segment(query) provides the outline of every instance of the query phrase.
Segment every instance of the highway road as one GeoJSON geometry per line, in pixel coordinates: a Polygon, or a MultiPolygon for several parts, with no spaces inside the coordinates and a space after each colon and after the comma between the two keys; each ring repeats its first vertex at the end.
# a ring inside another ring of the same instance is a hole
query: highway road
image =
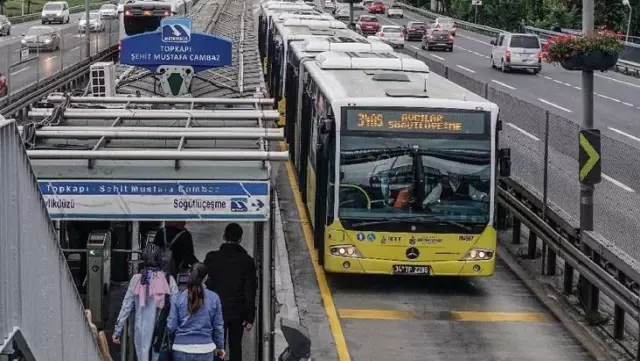
{"type": "MultiPolygon", "coordinates": [[[[35,49],[31,49],[28,61],[20,62],[21,34],[26,33],[31,26],[41,25],[40,22],[20,24],[13,27],[11,36],[0,38],[0,73],[5,74],[9,80],[9,89],[10,93],[24,88],[53,75],[87,58],[84,33],[78,33],[78,22],[81,15],[77,14],[72,14],[70,23],[62,25],[51,25],[59,31],[61,39],[60,51],[50,52],[40,52],[35,49]]],[[[91,54],[94,54],[118,43],[118,22],[106,20],[106,31],[91,34],[91,54]]]]}
{"type": "MultiPolygon", "coordinates": [[[[544,63],[542,72],[538,76],[531,73],[503,73],[490,67],[490,38],[458,29],[453,52],[435,51],[424,51],[420,49],[420,42],[406,42],[405,48],[424,57],[434,73],[442,73],[444,64],[455,71],[449,73],[449,78],[466,88],[482,93],[485,82],[501,92],[489,91],[489,99],[501,105],[501,119],[507,120],[501,139],[501,146],[512,148],[513,174],[542,194],[543,184],[544,125],[544,109],[556,115],[550,116],[549,199],[577,221],[579,217],[579,192],[577,155],[578,151],[577,138],[574,128],[580,123],[582,114],[581,81],[579,72],[572,72],[544,63]]],[[[595,192],[595,230],[616,244],[631,256],[640,259],[640,248],[634,240],[640,232],[640,175],[640,123],[637,119],[640,114],[640,80],[611,72],[595,74],[595,87],[598,94],[595,98],[596,124],[603,132],[603,155],[604,179],[595,192]],[[615,162],[605,162],[614,157],[615,162]]],[[[395,18],[389,19],[384,15],[378,15],[381,24],[404,25],[410,21],[429,21],[423,17],[405,10],[403,19],[395,18]]]]}

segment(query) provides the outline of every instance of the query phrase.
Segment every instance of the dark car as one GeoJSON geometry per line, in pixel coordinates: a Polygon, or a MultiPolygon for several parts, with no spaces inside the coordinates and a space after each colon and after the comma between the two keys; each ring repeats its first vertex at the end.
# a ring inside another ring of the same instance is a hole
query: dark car
{"type": "Polygon", "coordinates": [[[368,12],[371,14],[384,14],[386,11],[386,7],[383,2],[379,1],[374,1],[368,8],[368,12]]]}
{"type": "Polygon", "coordinates": [[[371,34],[376,34],[380,28],[380,24],[376,16],[368,15],[361,15],[358,22],[356,26],[357,31],[364,36],[371,34]]]}
{"type": "Polygon", "coordinates": [[[427,27],[425,23],[417,21],[412,21],[407,24],[404,28],[405,37],[405,41],[420,41],[425,34],[427,27]]]}
{"type": "Polygon", "coordinates": [[[54,51],[60,49],[60,38],[55,28],[48,26],[34,26],[29,29],[27,33],[23,34],[22,45],[23,47],[27,47],[31,49],[36,49],[40,51],[54,51]]]}
{"type": "Polygon", "coordinates": [[[421,45],[422,49],[430,50],[434,48],[445,49],[449,51],[453,51],[454,40],[454,36],[450,30],[435,29],[429,29],[423,37],[421,45]]]}

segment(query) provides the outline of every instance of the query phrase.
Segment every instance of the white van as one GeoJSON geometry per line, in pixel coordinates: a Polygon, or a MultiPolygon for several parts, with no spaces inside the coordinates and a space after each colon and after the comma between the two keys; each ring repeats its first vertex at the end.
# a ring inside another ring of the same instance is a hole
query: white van
{"type": "Polygon", "coordinates": [[[526,34],[498,34],[496,39],[492,40],[491,64],[492,68],[498,68],[504,72],[514,69],[532,70],[534,74],[539,73],[542,67],[542,53],[540,39],[534,34],[526,34]]]}
{"type": "Polygon", "coordinates": [[[61,24],[65,23],[69,23],[70,19],[70,12],[68,3],[65,1],[57,1],[55,2],[47,2],[44,6],[42,10],[41,18],[42,24],[51,23],[56,22],[61,24]]]}

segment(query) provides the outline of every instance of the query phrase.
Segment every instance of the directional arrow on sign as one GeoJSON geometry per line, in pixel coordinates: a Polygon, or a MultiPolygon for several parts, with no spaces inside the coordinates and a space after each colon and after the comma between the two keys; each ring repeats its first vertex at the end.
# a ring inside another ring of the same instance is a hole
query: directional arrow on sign
{"type": "Polygon", "coordinates": [[[580,131],[579,138],[580,151],[579,152],[579,179],[582,184],[589,185],[593,185],[599,183],[601,180],[600,131],[596,129],[586,129],[580,131]]]}

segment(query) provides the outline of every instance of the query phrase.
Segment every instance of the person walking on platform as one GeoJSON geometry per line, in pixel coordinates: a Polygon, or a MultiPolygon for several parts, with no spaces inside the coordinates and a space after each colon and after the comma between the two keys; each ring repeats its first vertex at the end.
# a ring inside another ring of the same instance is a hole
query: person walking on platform
{"type": "Polygon", "coordinates": [[[190,270],[187,289],[173,296],[171,302],[171,307],[167,324],[167,328],[170,334],[174,336],[173,347],[173,361],[212,361],[214,356],[223,359],[225,355],[224,346],[224,324],[220,299],[217,294],[205,288],[205,282],[209,276],[205,264],[197,263],[190,270]]]}
{"type": "Polygon", "coordinates": [[[143,251],[141,257],[143,264],[142,270],[131,278],[120,312],[117,319],[112,339],[115,344],[119,344],[125,323],[135,306],[135,316],[133,340],[138,361],[156,361],[159,355],[151,350],[153,336],[159,310],[163,309],[167,300],[166,295],[178,294],[178,288],[174,278],[162,271],[162,249],[150,243],[143,251]]]}
{"type": "Polygon", "coordinates": [[[170,250],[171,258],[169,265],[169,271],[175,278],[179,272],[189,270],[192,265],[199,262],[195,254],[193,239],[191,234],[185,227],[185,222],[178,221],[176,222],[165,222],[165,227],[161,229],[157,232],[154,240],[154,244],[165,249],[170,250]]]}
{"type": "Polygon", "coordinates": [[[243,233],[241,226],[236,223],[230,223],[225,229],[223,237],[225,242],[218,251],[212,251],[207,254],[204,262],[209,272],[208,288],[220,295],[225,325],[225,332],[229,347],[230,361],[242,361],[242,340],[244,331],[252,329],[255,317],[257,280],[256,279],[256,268],[254,260],[240,244],[243,233]]]}

